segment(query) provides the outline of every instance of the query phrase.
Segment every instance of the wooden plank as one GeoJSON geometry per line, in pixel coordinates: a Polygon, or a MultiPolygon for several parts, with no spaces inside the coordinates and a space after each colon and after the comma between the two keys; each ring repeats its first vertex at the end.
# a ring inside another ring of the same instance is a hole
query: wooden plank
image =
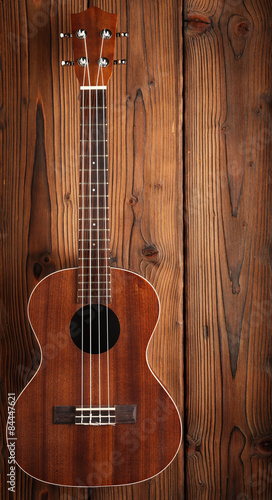
{"type": "Polygon", "coordinates": [[[185,287],[187,291],[186,314],[186,420],[188,447],[186,462],[187,498],[227,498],[268,499],[272,497],[271,452],[272,434],[271,393],[271,190],[270,170],[271,156],[271,29],[272,1],[251,0],[201,1],[185,1],[186,36],[185,57],[185,132],[186,250],[187,254],[185,287]]]}
{"type": "MultiPolygon", "coordinates": [[[[180,61],[180,4],[175,0],[153,1],[99,0],[95,2],[83,0],[37,2],[33,0],[4,1],[0,5],[2,32],[1,74],[2,78],[0,120],[0,135],[2,143],[1,198],[2,249],[1,292],[1,432],[0,442],[3,447],[7,412],[7,392],[19,393],[37,369],[40,356],[38,347],[28,325],[26,310],[28,296],[39,280],[55,270],[75,266],[77,261],[77,201],[79,125],[78,97],[79,91],[72,69],[60,67],[60,59],[73,59],[70,40],[59,40],[59,31],[70,31],[70,12],[80,12],[92,4],[118,14],[118,31],[130,31],[129,41],[118,39],[117,57],[129,59],[127,67],[116,67],[109,89],[110,156],[111,248],[114,265],[137,271],[152,282],[160,295],[162,307],[160,323],[149,350],[149,361],[180,407],[182,399],[181,359],[182,331],[182,280],[180,251],[182,247],[180,227],[179,197],[182,192],[179,166],[181,153],[179,136],[181,104],[180,61]]],[[[138,485],[120,488],[99,488],[95,490],[60,488],[36,481],[19,470],[16,475],[16,498],[54,499],[123,499],[182,498],[183,470],[181,453],[167,470],[155,479],[138,485]]],[[[9,498],[6,486],[7,450],[0,459],[3,500],[9,498]]]]}

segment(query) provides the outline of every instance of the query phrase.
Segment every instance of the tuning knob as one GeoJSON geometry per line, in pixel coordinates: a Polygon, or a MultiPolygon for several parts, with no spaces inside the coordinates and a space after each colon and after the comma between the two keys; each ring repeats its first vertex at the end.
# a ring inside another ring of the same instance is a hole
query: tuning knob
{"type": "Polygon", "coordinates": [[[64,66],[74,66],[74,61],[63,61],[65,60],[61,61],[61,65],[64,66]]]}
{"type": "Polygon", "coordinates": [[[60,38],[72,38],[73,34],[72,36],[72,33],[60,33],[60,38]]]}
{"type": "Polygon", "coordinates": [[[129,33],[127,32],[118,32],[117,34],[116,32],[116,37],[119,37],[117,38],[122,37],[126,37],[126,39],[129,35],[129,33]]]}
{"type": "Polygon", "coordinates": [[[125,59],[117,59],[119,60],[114,60],[113,63],[114,65],[118,65],[122,64],[123,65],[127,64],[127,60],[125,59]]]}

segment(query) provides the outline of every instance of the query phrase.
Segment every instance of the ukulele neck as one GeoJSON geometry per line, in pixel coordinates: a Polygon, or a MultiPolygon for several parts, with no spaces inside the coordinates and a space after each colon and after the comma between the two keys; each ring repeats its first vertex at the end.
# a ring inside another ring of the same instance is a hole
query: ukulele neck
{"type": "Polygon", "coordinates": [[[78,302],[85,304],[95,301],[109,303],[111,299],[111,287],[109,235],[109,212],[108,189],[108,162],[107,127],[106,87],[82,89],[80,99],[80,158],[79,211],[79,262],[78,285],[78,302]]]}

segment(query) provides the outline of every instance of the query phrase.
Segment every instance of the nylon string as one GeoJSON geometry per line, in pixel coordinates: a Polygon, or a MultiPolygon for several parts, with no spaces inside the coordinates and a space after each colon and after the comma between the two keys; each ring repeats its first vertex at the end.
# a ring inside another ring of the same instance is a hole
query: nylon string
{"type": "MultiPolygon", "coordinates": [[[[97,242],[97,264],[98,268],[97,277],[97,284],[98,306],[98,353],[99,359],[98,363],[99,377],[99,424],[101,424],[101,334],[100,313],[101,309],[100,308],[101,304],[100,303],[100,246],[100,217],[97,217],[97,231],[98,235],[97,242]]],[[[98,193],[99,183],[98,166],[99,161],[98,150],[98,108],[97,104],[98,100],[97,87],[95,91],[96,93],[96,153],[97,184],[97,194],[98,193]]],[[[100,64],[97,75],[96,88],[98,85],[100,70],[102,76],[103,74],[100,64]]],[[[101,46],[99,59],[101,59],[104,39],[102,37],[101,42],[101,46]]],[[[99,216],[99,198],[98,194],[97,195],[97,213],[99,216]]]]}
{"type": "MultiPolygon", "coordinates": [[[[105,251],[106,259],[105,269],[106,275],[106,328],[107,336],[106,340],[107,344],[107,393],[108,415],[108,423],[110,423],[110,392],[109,369],[109,328],[108,307],[109,303],[108,284],[108,274],[109,270],[108,261],[108,247],[105,251]]],[[[106,175],[106,124],[105,126],[106,120],[105,95],[103,90],[103,142],[104,171],[104,178],[105,200],[104,206],[105,210],[104,212],[105,216],[105,231],[104,235],[105,239],[105,246],[108,245],[109,231],[107,231],[107,225],[106,221],[107,217],[107,205],[108,207],[106,192],[107,194],[106,184],[107,180],[106,175]]],[[[102,73],[102,84],[104,87],[103,71],[102,73]]]]}
{"type": "MultiPolygon", "coordinates": [[[[89,197],[89,253],[90,257],[89,268],[89,289],[86,290],[86,294],[89,293],[89,297],[90,303],[89,307],[90,321],[89,337],[90,347],[90,360],[89,369],[90,387],[89,391],[90,403],[90,409],[89,424],[92,424],[92,356],[91,352],[92,346],[92,323],[91,319],[92,309],[92,280],[91,257],[91,234],[92,220],[91,199],[91,195],[89,197]]],[[[89,195],[90,195],[91,191],[91,177],[92,145],[92,133],[91,110],[91,90],[89,90],[89,124],[88,139],[89,169],[88,173],[89,177],[88,181],[89,183],[89,195]]],[[[89,86],[91,86],[91,81],[90,76],[89,65],[84,66],[84,70],[87,66],[88,80],[89,86]]],[[[85,51],[85,55],[88,60],[88,51],[86,41],[84,38],[85,51]]],[[[81,296],[84,297],[84,291],[81,296]]],[[[85,91],[83,88],[83,96],[85,91]]]]}
{"type": "MultiPolygon", "coordinates": [[[[98,389],[99,395],[99,424],[106,422],[102,422],[101,405],[101,331],[100,311],[101,309],[100,292],[100,230],[101,232],[99,212],[100,207],[99,202],[99,161],[98,122],[98,94],[96,89],[96,101],[95,106],[96,110],[96,154],[97,184],[96,188],[97,204],[96,208],[97,210],[97,245],[96,249],[97,255],[97,269],[98,323],[98,371],[99,385],[98,389]]],[[[104,221],[105,227],[105,246],[104,250],[105,254],[106,290],[105,292],[106,312],[107,372],[107,395],[108,417],[108,424],[110,424],[110,395],[109,372],[109,331],[108,308],[109,301],[108,288],[108,266],[107,251],[108,253],[107,243],[108,239],[106,223],[107,217],[106,172],[106,130],[105,117],[106,119],[104,92],[102,89],[103,103],[103,129],[104,173],[104,207],[104,211],[105,217],[104,221]]],[[[89,423],[92,424],[92,369],[91,360],[92,356],[91,352],[92,338],[91,324],[92,288],[92,271],[90,266],[90,273],[89,277],[90,281],[90,419],[89,423]]],[[[92,156],[92,147],[91,98],[91,89],[89,89],[89,132],[88,136],[89,142],[89,194],[91,194],[92,187],[91,180],[92,156]]],[[[99,76],[101,71],[102,86],[104,86],[102,66],[99,66],[97,77],[96,87],[98,86],[99,76]]],[[[92,223],[91,196],[90,197],[90,225],[89,229],[91,234],[92,223]]],[[[87,65],[89,86],[91,86],[89,67],[87,65]]],[[[104,39],[102,37],[100,54],[101,59],[104,39]]],[[[88,52],[86,42],[84,38],[86,56],[88,60],[88,52]]],[[[84,265],[82,258],[82,273],[83,275],[84,265]]],[[[82,374],[83,372],[83,351],[82,353],[82,374]]],[[[83,380],[82,382],[82,403],[83,401],[83,380]]],[[[84,83],[85,81],[85,71],[86,67],[84,67],[84,83]]],[[[90,246],[90,261],[91,259],[91,252],[92,246],[90,246]]],[[[82,308],[83,306],[83,292],[82,294],[82,308]]],[[[84,103],[83,105],[83,118],[84,116],[84,103]]],[[[84,89],[83,91],[83,102],[84,100],[84,89]]]]}
{"type": "MultiPolygon", "coordinates": [[[[83,284],[81,284],[82,292],[81,290],[82,300],[82,310],[81,333],[81,410],[81,424],[83,424],[83,415],[84,393],[84,353],[83,349],[84,331],[84,326],[83,303],[83,299],[84,293],[83,288],[83,284]]],[[[81,164],[81,168],[84,161],[84,128],[85,98],[84,92],[83,90],[82,103],[82,124],[81,139],[82,137],[81,152],[82,157],[81,164]]],[[[84,260],[82,257],[81,268],[81,282],[84,283],[84,260]]],[[[83,168],[81,172],[81,180],[84,191],[85,179],[85,169],[83,168]]],[[[84,255],[84,235],[81,238],[81,251],[83,257],[84,255]]],[[[82,208],[81,212],[83,213],[83,218],[85,213],[84,206],[84,199],[86,198],[82,195],[82,208]]],[[[85,83],[86,67],[84,67],[83,82],[83,87],[85,83]]],[[[79,239],[80,237],[80,231],[79,233],[79,239]]]]}

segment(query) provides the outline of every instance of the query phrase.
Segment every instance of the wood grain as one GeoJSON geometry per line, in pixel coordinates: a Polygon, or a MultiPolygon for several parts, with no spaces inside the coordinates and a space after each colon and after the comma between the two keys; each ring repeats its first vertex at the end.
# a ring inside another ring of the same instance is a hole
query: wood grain
{"type": "Polygon", "coordinates": [[[253,499],[257,498],[268,499],[272,497],[271,480],[272,419],[271,406],[271,187],[271,25],[272,3],[258,1],[185,1],[185,76],[185,126],[186,260],[186,413],[188,450],[186,464],[187,498],[253,499]]]}
{"type": "Polygon", "coordinates": [[[76,36],[73,37],[73,45],[74,61],[78,61],[84,55],[88,60],[88,77],[85,77],[85,72],[83,67],[78,64],[74,65],[75,73],[81,86],[87,85],[92,86],[103,86],[108,84],[108,81],[112,74],[114,62],[114,57],[116,37],[116,31],[117,15],[101,10],[94,6],[83,12],[71,15],[72,34],[76,36]],[[103,55],[108,61],[108,65],[104,68],[102,73],[100,67],[97,63],[100,56],[101,46],[101,33],[105,25],[111,33],[111,38],[103,40],[103,55]],[[77,38],[76,33],[83,25],[86,32],[86,39],[82,40],[77,38]]]}
{"type": "MultiPolygon", "coordinates": [[[[72,70],[60,67],[60,59],[74,59],[69,41],[58,40],[59,31],[70,31],[70,12],[81,12],[92,4],[118,15],[118,31],[130,31],[129,41],[117,40],[117,58],[129,58],[127,68],[116,67],[109,87],[110,159],[111,251],[114,265],[137,271],[149,279],[157,289],[162,303],[161,322],[150,348],[149,357],[152,366],[178,403],[182,402],[181,355],[182,324],[181,245],[179,197],[181,193],[179,163],[180,153],[179,130],[181,120],[179,112],[181,90],[180,69],[180,4],[174,0],[150,1],[100,0],[94,2],[85,0],[57,1],[23,0],[11,2],[4,0],[0,3],[1,29],[1,85],[0,133],[2,148],[1,191],[1,228],[2,258],[1,267],[1,439],[1,471],[3,500],[9,498],[6,487],[7,453],[4,443],[5,425],[7,414],[7,392],[20,392],[38,367],[39,353],[26,316],[27,299],[37,282],[52,271],[75,266],[77,261],[77,192],[79,156],[79,89],[72,70]]],[[[82,490],[47,485],[17,471],[16,498],[50,499],[151,499],[182,498],[183,480],[182,455],[166,471],[151,481],[130,487],[82,490]]]]}

